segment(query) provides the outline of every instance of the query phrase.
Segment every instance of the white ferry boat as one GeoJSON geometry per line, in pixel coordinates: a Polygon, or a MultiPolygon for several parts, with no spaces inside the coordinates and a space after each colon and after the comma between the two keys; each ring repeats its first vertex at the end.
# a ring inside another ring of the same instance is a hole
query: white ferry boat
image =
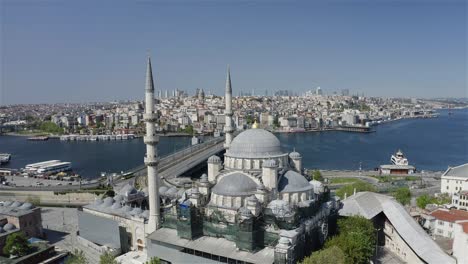
{"type": "Polygon", "coordinates": [[[8,163],[9,162],[11,158],[11,154],[5,153],[0,153],[0,164],[8,163]]]}
{"type": "Polygon", "coordinates": [[[398,150],[395,154],[391,156],[391,160],[392,164],[397,165],[407,165],[409,164],[407,158],[406,158],[401,150],[398,150]]]}

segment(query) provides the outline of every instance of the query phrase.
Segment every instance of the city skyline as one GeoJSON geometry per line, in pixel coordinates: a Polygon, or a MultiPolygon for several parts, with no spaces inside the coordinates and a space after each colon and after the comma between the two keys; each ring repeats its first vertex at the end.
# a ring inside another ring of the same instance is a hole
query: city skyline
{"type": "Polygon", "coordinates": [[[266,89],[270,95],[276,90],[290,90],[298,94],[321,87],[327,94],[347,88],[351,94],[362,93],[369,96],[400,97],[466,97],[466,4],[462,1],[424,3],[418,0],[407,3],[384,1],[371,2],[359,0],[350,5],[340,1],[305,3],[264,2],[218,3],[207,1],[195,3],[175,2],[159,2],[113,3],[111,7],[108,2],[61,3],[52,1],[38,3],[3,1],[2,77],[0,104],[82,102],[142,99],[139,89],[147,50],[151,50],[156,90],[185,90],[192,94],[198,87],[222,96],[224,88],[226,64],[230,64],[234,78],[233,86],[237,91],[252,92],[262,96],[266,89]]]}

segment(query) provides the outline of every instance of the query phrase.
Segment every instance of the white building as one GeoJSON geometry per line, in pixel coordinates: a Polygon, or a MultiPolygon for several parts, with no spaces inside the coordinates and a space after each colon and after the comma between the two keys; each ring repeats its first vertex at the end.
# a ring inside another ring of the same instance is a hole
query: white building
{"type": "Polygon", "coordinates": [[[457,221],[468,221],[468,212],[460,210],[452,209],[450,210],[441,208],[431,212],[428,216],[424,216],[425,220],[424,227],[430,230],[433,235],[440,236],[448,238],[454,238],[454,230],[457,221]]]}
{"type": "Polygon", "coordinates": [[[453,206],[460,210],[468,210],[468,190],[465,190],[458,193],[452,195],[452,206],[453,206]]]}
{"type": "Polygon", "coordinates": [[[453,254],[457,259],[458,263],[468,263],[468,221],[458,221],[455,227],[454,228],[454,235],[453,246],[452,248],[453,254]]]}
{"type": "Polygon", "coordinates": [[[449,167],[444,173],[441,177],[441,193],[448,193],[452,195],[459,192],[463,190],[468,190],[468,163],[462,165],[454,167],[449,167]]]}

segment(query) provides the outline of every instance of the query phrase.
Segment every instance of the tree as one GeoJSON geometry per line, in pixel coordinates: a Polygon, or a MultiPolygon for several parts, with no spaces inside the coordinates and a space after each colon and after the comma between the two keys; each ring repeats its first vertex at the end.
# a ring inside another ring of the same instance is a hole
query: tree
{"type": "Polygon", "coordinates": [[[6,242],[2,252],[6,255],[23,256],[27,254],[31,248],[29,244],[28,243],[26,236],[21,232],[17,232],[7,236],[6,242]]]}
{"type": "Polygon", "coordinates": [[[420,196],[416,199],[417,206],[422,209],[426,209],[424,208],[428,205],[426,204],[430,204],[432,199],[431,198],[428,194],[424,194],[420,196]]]}
{"type": "Polygon", "coordinates": [[[360,216],[352,216],[338,221],[338,225],[339,235],[332,238],[326,242],[325,247],[330,248],[335,246],[341,249],[345,256],[345,263],[368,263],[372,256],[373,256],[376,242],[376,235],[374,227],[371,221],[360,216]]]}
{"type": "Polygon", "coordinates": [[[313,252],[311,256],[304,258],[302,264],[344,264],[345,262],[345,256],[342,250],[336,246],[331,246],[331,247],[314,252],[313,252]]]}
{"type": "Polygon", "coordinates": [[[65,262],[65,264],[86,264],[88,263],[86,259],[82,250],[79,250],[75,249],[73,253],[70,254],[70,255],[65,262]]]}
{"type": "Polygon", "coordinates": [[[336,195],[337,195],[342,199],[344,199],[344,196],[346,192],[347,196],[353,195],[355,188],[356,190],[356,192],[367,191],[375,192],[376,190],[376,188],[372,185],[368,183],[360,181],[352,184],[349,184],[342,187],[336,191],[336,195]]]}
{"type": "Polygon", "coordinates": [[[150,260],[145,263],[146,264],[161,264],[161,263],[160,259],[156,257],[152,257],[150,260]]]}
{"type": "Polygon", "coordinates": [[[54,123],[49,121],[44,121],[46,122],[41,123],[40,128],[39,126],[40,130],[41,130],[48,133],[57,134],[61,134],[63,133],[63,129],[54,123]]]}
{"type": "Polygon", "coordinates": [[[411,197],[411,193],[408,187],[400,187],[402,188],[398,188],[393,194],[393,195],[397,201],[404,205],[406,205],[410,203],[411,197]]]}
{"type": "Polygon", "coordinates": [[[321,183],[324,179],[320,171],[319,170],[315,170],[312,172],[312,176],[314,180],[321,181],[321,183]]]}
{"type": "Polygon", "coordinates": [[[105,253],[100,256],[100,259],[99,264],[118,264],[118,263],[115,259],[115,257],[111,252],[107,251],[105,253]]]}

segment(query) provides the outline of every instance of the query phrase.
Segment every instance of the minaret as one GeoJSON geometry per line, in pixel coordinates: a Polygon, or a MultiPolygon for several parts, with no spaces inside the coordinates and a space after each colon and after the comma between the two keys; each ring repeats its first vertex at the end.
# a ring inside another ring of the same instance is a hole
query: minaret
{"type": "Polygon", "coordinates": [[[224,148],[229,149],[233,137],[232,134],[233,130],[232,123],[232,114],[233,116],[232,107],[232,93],[231,82],[229,64],[227,70],[227,75],[225,93],[225,124],[224,128],[225,136],[225,143],[224,148]]]}
{"type": "Polygon", "coordinates": [[[146,145],[146,155],[144,159],[145,164],[147,167],[147,177],[149,197],[149,207],[150,209],[147,233],[152,233],[159,227],[160,213],[159,190],[159,178],[157,172],[158,159],[157,146],[159,139],[155,132],[155,123],[157,120],[157,116],[154,110],[154,86],[152,73],[151,60],[149,56],[148,59],[147,70],[146,74],[145,97],[146,110],[144,115],[144,119],[146,123],[146,134],[144,137],[144,142],[146,145]]]}

